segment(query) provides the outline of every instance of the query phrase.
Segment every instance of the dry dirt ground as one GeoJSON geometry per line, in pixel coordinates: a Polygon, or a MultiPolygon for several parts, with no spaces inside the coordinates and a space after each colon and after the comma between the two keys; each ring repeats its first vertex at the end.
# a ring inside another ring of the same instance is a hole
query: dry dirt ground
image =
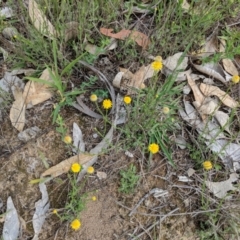
{"type": "MultiPolygon", "coordinates": [[[[50,199],[50,208],[49,213],[40,235],[40,240],[55,239],[109,240],[116,239],[135,239],[132,237],[141,234],[138,239],[153,239],[153,235],[158,239],[194,239],[195,226],[191,215],[177,215],[193,209],[192,202],[196,202],[197,196],[191,188],[186,193],[181,183],[177,181],[176,172],[159,153],[151,161],[147,171],[144,156],[137,152],[133,153],[135,158],[130,158],[122,152],[112,151],[100,157],[94,166],[97,171],[101,171],[107,173],[107,179],[101,180],[95,174],[88,178],[82,192],[89,192],[89,196],[96,195],[97,201],[87,201],[86,209],[81,213],[82,228],[76,232],[72,231],[67,223],[60,223],[59,219],[51,212],[55,208],[59,209],[63,208],[66,201],[69,185],[66,174],[47,183],[47,187],[50,199]],[[131,163],[136,164],[141,174],[141,179],[133,195],[125,195],[118,192],[119,182],[119,170],[125,168],[131,163]],[[152,194],[144,200],[137,209],[136,213],[130,217],[129,213],[144,196],[155,188],[167,190],[168,194],[162,197],[154,198],[152,194]],[[175,216],[164,217],[173,210],[175,216]],[[150,230],[146,230],[154,225],[150,230]]],[[[18,132],[12,126],[6,111],[0,127],[0,183],[1,199],[3,203],[0,214],[5,212],[7,196],[11,196],[22,222],[20,239],[31,239],[33,235],[32,220],[35,209],[35,202],[42,198],[37,184],[30,184],[31,180],[39,178],[41,173],[45,170],[43,158],[51,167],[72,155],[71,149],[62,142],[60,135],[56,133],[55,127],[51,125],[51,116],[52,106],[50,102],[44,108],[41,104],[27,111],[27,121],[26,128],[36,126],[41,129],[37,136],[26,143],[20,141],[17,136],[18,132]]],[[[70,133],[74,121],[81,126],[88,150],[95,146],[101,138],[93,138],[94,128],[100,124],[99,120],[90,119],[71,107],[62,111],[70,133]]],[[[179,167],[178,174],[189,165],[184,152],[177,151],[175,159],[179,167]]]]}

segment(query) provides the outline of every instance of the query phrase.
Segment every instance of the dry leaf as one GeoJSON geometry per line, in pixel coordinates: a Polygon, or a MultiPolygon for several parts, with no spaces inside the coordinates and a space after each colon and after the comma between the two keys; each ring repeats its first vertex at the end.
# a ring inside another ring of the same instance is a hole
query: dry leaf
{"type": "Polygon", "coordinates": [[[187,68],[188,64],[188,57],[184,57],[184,53],[182,52],[180,52],[173,55],[174,56],[169,56],[167,59],[163,60],[164,67],[166,67],[173,72],[174,71],[183,71],[187,68]],[[183,57],[183,59],[181,61],[179,60],[183,57]]]}
{"type": "Polygon", "coordinates": [[[83,140],[83,135],[81,130],[78,125],[74,122],[73,125],[73,131],[72,129],[73,135],[73,146],[72,151],[76,154],[82,152],[80,153],[85,152],[85,144],[83,140]]]}
{"type": "Polygon", "coordinates": [[[230,140],[218,139],[212,142],[206,142],[206,143],[212,151],[218,155],[227,168],[232,169],[235,171],[239,170],[240,168],[240,145],[238,144],[232,143],[228,141],[230,140]]]}
{"type": "Polygon", "coordinates": [[[18,214],[11,197],[8,197],[7,202],[7,206],[5,220],[3,227],[3,229],[2,236],[4,240],[13,240],[18,239],[20,227],[20,223],[18,214]]]}
{"type": "MultiPolygon", "coordinates": [[[[238,180],[239,177],[238,174],[234,173],[232,173],[229,178],[229,179],[225,181],[217,182],[205,181],[206,185],[209,189],[216,197],[221,198],[225,198],[228,193],[228,191],[240,191],[235,187],[234,187],[232,183],[238,180]]],[[[232,197],[230,196],[226,198],[228,199],[232,197]]]]}
{"type": "Polygon", "coordinates": [[[68,23],[67,22],[64,33],[65,37],[65,42],[66,42],[71,39],[77,38],[79,33],[79,23],[74,21],[72,21],[68,23]]]}
{"type": "Polygon", "coordinates": [[[97,155],[81,153],[80,154],[73,156],[67,159],[52,167],[48,169],[44,172],[42,173],[41,177],[47,176],[56,177],[64,173],[67,173],[70,169],[72,164],[74,163],[78,163],[81,165],[93,159],[93,158],[97,158],[97,155]]]}
{"type": "Polygon", "coordinates": [[[29,7],[28,5],[29,14],[30,18],[37,30],[45,36],[50,38],[52,39],[57,36],[56,30],[55,29],[51,23],[46,17],[39,7],[37,3],[33,0],[29,0],[29,7]]]}
{"type": "Polygon", "coordinates": [[[203,47],[199,50],[196,52],[198,53],[194,52],[192,53],[195,55],[201,57],[206,57],[211,55],[215,53],[217,50],[218,41],[215,34],[213,35],[212,36],[207,38],[205,43],[203,47]]]}
{"type": "Polygon", "coordinates": [[[222,128],[226,131],[231,134],[230,130],[229,129],[229,116],[225,113],[221,111],[216,111],[214,115],[214,116],[222,128]]]}
{"type": "Polygon", "coordinates": [[[133,31],[125,29],[124,29],[117,33],[112,33],[113,29],[101,28],[100,27],[100,32],[104,35],[115,38],[123,40],[127,39],[128,37],[135,41],[136,41],[137,44],[143,47],[143,49],[147,48],[150,42],[149,38],[144,34],[140,32],[136,31],[133,30],[133,31]]]}
{"type": "Polygon", "coordinates": [[[197,106],[198,110],[201,115],[210,115],[214,114],[219,107],[219,105],[217,101],[216,100],[209,97],[206,97],[201,105],[197,106]]]}
{"type": "Polygon", "coordinates": [[[127,94],[131,94],[136,93],[135,89],[141,89],[145,87],[144,81],[147,79],[152,77],[155,73],[153,69],[152,70],[151,65],[145,66],[143,65],[137,72],[133,74],[132,72],[127,69],[123,68],[120,68],[120,72],[116,75],[113,81],[113,85],[123,90],[127,89],[128,90],[127,94]]]}
{"type": "MultiPolygon", "coordinates": [[[[28,82],[24,88],[23,97],[25,100],[26,105],[30,104],[31,105],[35,105],[43,102],[47,100],[53,96],[53,94],[50,90],[48,85],[37,82],[29,81],[28,82]]],[[[45,69],[40,77],[40,79],[46,80],[47,81],[51,81],[50,73],[49,73],[48,69],[45,69]]]]}
{"type": "Polygon", "coordinates": [[[207,96],[212,96],[214,95],[218,97],[223,103],[224,104],[229,107],[232,108],[238,107],[239,104],[226,93],[218,88],[218,87],[201,83],[200,85],[200,89],[206,97],[207,96]]]}
{"type": "Polygon", "coordinates": [[[25,110],[26,108],[23,96],[22,91],[18,89],[18,91],[16,88],[14,98],[15,96],[15,101],[14,101],[10,111],[10,119],[12,124],[17,130],[21,132],[23,130],[25,123],[25,110]]]}
{"type": "Polygon", "coordinates": [[[219,37],[220,44],[219,48],[219,52],[225,52],[226,46],[226,41],[224,39],[220,38],[219,37]]]}
{"type": "Polygon", "coordinates": [[[44,223],[47,216],[47,212],[48,212],[50,206],[48,193],[47,190],[45,183],[40,183],[39,186],[42,196],[42,198],[35,203],[35,210],[32,221],[34,232],[34,236],[32,240],[37,240],[39,239],[38,236],[42,229],[42,227],[44,223]]]}
{"type": "Polygon", "coordinates": [[[98,54],[98,50],[99,50],[97,46],[92,44],[89,44],[89,43],[85,46],[85,50],[90,53],[94,55],[97,55],[98,54]]]}
{"type": "Polygon", "coordinates": [[[210,76],[211,76],[220,81],[224,84],[226,85],[226,81],[227,82],[225,78],[223,77],[224,73],[221,69],[219,65],[215,65],[215,66],[211,64],[207,63],[209,64],[201,65],[193,64],[194,67],[199,71],[210,76]]]}
{"type": "Polygon", "coordinates": [[[224,69],[230,74],[233,75],[239,75],[238,72],[237,68],[235,66],[232,61],[233,60],[227,59],[223,59],[222,61],[224,69]]]}
{"type": "Polygon", "coordinates": [[[195,101],[200,102],[198,103],[202,104],[205,98],[205,97],[199,89],[196,83],[194,83],[196,82],[192,80],[190,74],[186,74],[188,81],[188,83],[192,90],[194,95],[195,101]]]}

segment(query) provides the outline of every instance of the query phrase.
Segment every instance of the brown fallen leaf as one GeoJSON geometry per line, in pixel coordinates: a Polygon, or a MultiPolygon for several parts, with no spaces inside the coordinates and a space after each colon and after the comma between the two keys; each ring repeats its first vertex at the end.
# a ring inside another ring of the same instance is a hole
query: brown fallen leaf
{"type": "Polygon", "coordinates": [[[196,83],[194,82],[196,81],[193,81],[189,73],[186,74],[188,82],[188,83],[192,90],[195,98],[195,101],[199,102],[201,105],[204,101],[205,97],[199,89],[196,83]]]}
{"type": "Polygon", "coordinates": [[[50,38],[51,39],[52,39],[57,36],[56,30],[55,29],[51,23],[46,17],[39,7],[37,3],[33,0],[29,0],[29,4],[28,8],[29,16],[30,18],[37,30],[45,36],[50,38]]]}
{"type": "Polygon", "coordinates": [[[222,102],[222,103],[231,108],[234,108],[239,106],[239,104],[225,92],[219,89],[218,87],[201,83],[200,85],[200,89],[206,97],[207,96],[212,96],[214,95],[218,97],[222,102]]]}
{"type": "Polygon", "coordinates": [[[104,35],[118,39],[124,40],[129,37],[130,38],[135,41],[138,45],[143,47],[145,50],[150,43],[149,37],[144,34],[138,31],[133,31],[125,29],[124,29],[117,33],[112,33],[113,29],[101,28],[100,27],[100,32],[104,35]]]}
{"type": "MultiPolygon", "coordinates": [[[[31,105],[35,105],[43,102],[47,100],[53,96],[53,94],[50,90],[48,85],[37,82],[29,81],[28,82],[25,86],[23,94],[23,97],[25,100],[26,105],[31,104],[31,105]]],[[[50,73],[49,73],[48,69],[45,69],[40,77],[40,79],[51,81],[50,73]]]]}
{"type": "Polygon", "coordinates": [[[127,88],[127,94],[132,94],[136,93],[135,89],[141,89],[145,87],[144,81],[149,78],[151,78],[154,74],[155,73],[151,65],[145,66],[143,65],[137,72],[133,74],[130,70],[124,68],[120,68],[120,72],[116,75],[113,81],[113,85],[116,87],[120,88],[122,90],[126,90],[127,88]]]}
{"type": "Polygon", "coordinates": [[[80,154],[74,156],[67,159],[52,167],[48,169],[41,174],[41,177],[47,176],[56,177],[64,173],[67,173],[70,169],[72,164],[74,163],[78,163],[81,165],[97,157],[97,155],[80,153],[80,154]]]}
{"type": "Polygon", "coordinates": [[[65,38],[65,42],[66,42],[71,39],[77,38],[77,37],[79,33],[79,23],[74,21],[73,21],[66,23],[66,24],[65,28],[66,27],[64,31],[65,38]]]}
{"type": "Polygon", "coordinates": [[[16,89],[14,94],[15,100],[10,110],[10,119],[13,126],[20,132],[23,130],[25,123],[25,110],[26,108],[22,92],[20,89],[16,89]]]}
{"type": "Polygon", "coordinates": [[[239,75],[238,72],[237,68],[236,67],[232,61],[233,60],[227,59],[223,59],[222,61],[224,69],[230,74],[233,76],[235,75],[239,75]]]}

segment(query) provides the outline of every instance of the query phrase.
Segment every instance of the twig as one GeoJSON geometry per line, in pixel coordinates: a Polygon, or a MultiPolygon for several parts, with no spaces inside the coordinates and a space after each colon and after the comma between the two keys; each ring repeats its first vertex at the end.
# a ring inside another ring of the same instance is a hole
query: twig
{"type": "Polygon", "coordinates": [[[155,188],[151,190],[150,189],[149,193],[146,194],[137,204],[132,210],[129,214],[129,216],[131,216],[135,213],[137,208],[141,205],[142,202],[152,194],[153,194],[158,190],[160,189],[157,188],[155,188]]]}
{"type": "Polygon", "coordinates": [[[149,227],[144,231],[138,235],[133,237],[135,238],[133,239],[138,239],[140,237],[145,234],[145,232],[149,231],[154,227],[165,220],[166,218],[170,216],[175,212],[179,210],[179,208],[177,208],[173,210],[172,211],[165,215],[159,220],[149,227]]]}

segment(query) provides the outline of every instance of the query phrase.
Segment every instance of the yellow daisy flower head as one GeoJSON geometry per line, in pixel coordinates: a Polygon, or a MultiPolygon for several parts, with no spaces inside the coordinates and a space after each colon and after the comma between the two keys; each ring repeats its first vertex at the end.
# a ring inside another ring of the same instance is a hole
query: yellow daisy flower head
{"type": "Polygon", "coordinates": [[[159,152],[160,149],[158,144],[154,143],[153,143],[149,145],[148,149],[152,154],[156,154],[155,153],[159,152]]]}
{"type": "Polygon", "coordinates": [[[81,223],[80,220],[76,219],[72,221],[71,224],[71,228],[76,231],[77,230],[81,227],[81,223]]]}
{"type": "Polygon", "coordinates": [[[204,161],[203,164],[203,168],[206,170],[211,170],[213,167],[212,163],[210,162],[212,161],[206,160],[208,161],[204,161]]]}
{"type": "Polygon", "coordinates": [[[165,106],[164,108],[163,106],[163,112],[164,114],[168,114],[170,111],[170,109],[169,108],[165,106]]]}
{"type": "Polygon", "coordinates": [[[81,168],[81,165],[78,163],[73,163],[71,167],[71,171],[75,173],[76,173],[80,172],[81,168]]]}
{"type": "Polygon", "coordinates": [[[54,209],[53,212],[53,214],[57,214],[58,213],[57,209],[54,209]]]}
{"type": "Polygon", "coordinates": [[[132,100],[130,96],[125,96],[123,99],[124,103],[126,104],[130,104],[132,100]]]}
{"type": "Polygon", "coordinates": [[[240,77],[238,75],[234,75],[233,77],[232,75],[232,82],[236,84],[237,83],[239,83],[240,79],[240,77]]]}
{"type": "Polygon", "coordinates": [[[96,196],[92,196],[92,201],[96,201],[97,200],[96,196]]]}
{"type": "Polygon", "coordinates": [[[72,143],[72,139],[71,136],[67,135],[66,135],[63,140],[65,140],[63,141],[67,144],[71,144],[72,143]]]}
{"type": "Polygon", "coordinates": [[[92,174],[94,173],[94,167],[91,166],[87,168],[87,173],[92,174]]]}
{"type": "Polygon", "coordinates": [[[161,61],[155,60],[156,61],[152,62],[151,66],[154,71],[160,71],[162,69],[163,65],[161,61]]]}
{"type": "Polygon", "coordinates": [[[103,108],[106,109],[110,109],[112,106],[112,101],[109,99],[105,99],[103,102],[103,108]]]}
{"type": "Polygon", "coordinates": [[[96,94],[91,94],[90,99],[90,101],[95,102],[96,102],[98,98],[96,94]]]}

